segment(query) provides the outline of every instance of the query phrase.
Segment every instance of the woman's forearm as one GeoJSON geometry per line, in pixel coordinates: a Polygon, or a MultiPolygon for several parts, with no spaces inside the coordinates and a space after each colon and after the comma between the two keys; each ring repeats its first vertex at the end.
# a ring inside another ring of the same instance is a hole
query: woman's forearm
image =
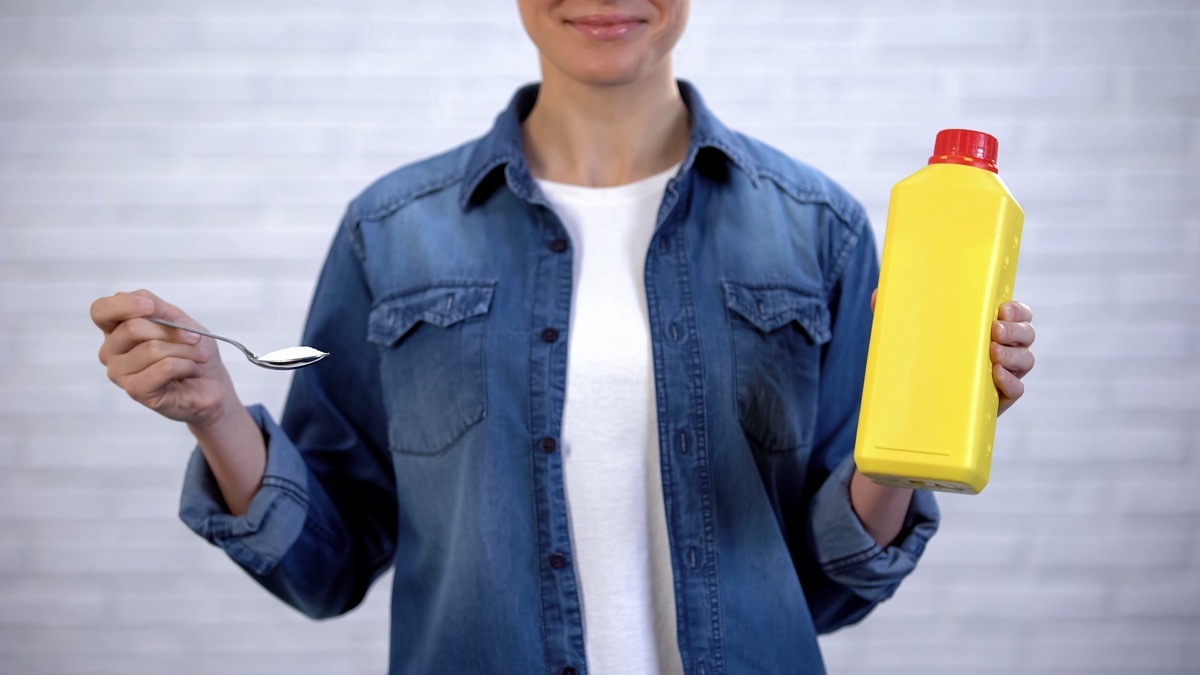
{"type": "Polygon", "coordinates": [[[203,426],[189,425],[189,429],[195,437],[216,480],[226,504],[233,515],[244,515],[261,485],[266,463],[266,445],[261,431],[244,407],[235,398],[228,401],[222,413],[210,423],[203,426]]]}
{"type": "Polygon", "coordinates": [[[850,487],[850,496],[853,509],[866,530],[880,546],[885,547],[891,544],[900,533],[912,498],[912,489],[885,486],[874,482],[856,470],[852,477],[850,487]]]}

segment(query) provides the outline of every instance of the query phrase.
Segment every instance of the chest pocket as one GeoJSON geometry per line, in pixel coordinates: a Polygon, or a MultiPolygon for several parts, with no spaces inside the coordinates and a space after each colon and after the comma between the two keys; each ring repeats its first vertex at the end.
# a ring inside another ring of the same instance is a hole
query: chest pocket
{"type": "Polygon", "coordinates": [[[393,452],[422,455],[435,455],[443,452],[486,415],[485,329],[495,282],[456,282],[435,284],[389,295],[377,302],[369,316],[368,339],[381,348],[381,374],[384,399],[388,414],[389,442],[393,452]]]}
{"type": "Polygon", "coordinates": [[[794,452],[811,446],[818,399],[821,347],[831,339],[829,311],[821,294],[803,288],[779,285],[747,285],[725,282],[725,297],[731,326],[735,380],[735,403],[741,426],[756,451],[772,454],[794,452]]]}

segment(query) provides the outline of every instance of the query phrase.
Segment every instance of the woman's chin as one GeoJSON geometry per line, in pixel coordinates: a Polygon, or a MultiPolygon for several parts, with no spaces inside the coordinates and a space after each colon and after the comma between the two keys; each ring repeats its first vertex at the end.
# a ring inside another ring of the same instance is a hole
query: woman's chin
{"type": "Polygon", "coordinates": [[[578,64],[565,74],[572,79],[584,85],[599,87],[626,86],[647,78],[654,69],[644,67],[643,64],[607,61],[578,64]]]}

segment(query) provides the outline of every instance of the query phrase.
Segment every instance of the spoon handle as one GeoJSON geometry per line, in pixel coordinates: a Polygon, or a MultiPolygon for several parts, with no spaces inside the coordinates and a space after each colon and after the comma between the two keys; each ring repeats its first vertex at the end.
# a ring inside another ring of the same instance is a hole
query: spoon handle
{"type": "Polygon", "coordinates": [[[237,341],[196,328],[180,324],[156,317],[146,317],[149,321],[173,328],[201,335],[232,344],[240,350],[248,358],[252,360],[256,360],[255,355],[243,345],[237,341]]]}

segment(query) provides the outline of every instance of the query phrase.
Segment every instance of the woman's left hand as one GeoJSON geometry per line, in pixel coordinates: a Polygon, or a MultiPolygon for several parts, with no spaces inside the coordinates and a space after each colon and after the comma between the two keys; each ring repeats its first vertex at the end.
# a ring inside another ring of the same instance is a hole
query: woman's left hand
{"type": "Polygon", "coordinates": [[[1000,414],[1012,406],[1024,393],[1024,383],[1020,380],[1034,368],[1035,358],[1030,348],[1037,336],[1032,324],[1033,312],[1026,304],[1014,301],[1003,304],[999,309],[997,321],[993,322],[990,349],[990,356],[993,364],[992,377],[1000,395],[999,410],[1000,414]]]}
{"type": "MultiPolygon", "coordinates": [[[[993,322],[991,335],[990,356],[993,364],[992,377],[1000,397],[998,414],[1002,414],[1016,402],[1024,393],[1022,378],[1034,368],[1035,358],[1030,348],[1036,338],[1036,332],[1032,324],[1033,314],[1031,308],[1021,302],[1011,301],[1000,306],[997,320],[993,322]]],[[[871,307],[874,311],[878,290],[871,295],[871,307]]]]}

